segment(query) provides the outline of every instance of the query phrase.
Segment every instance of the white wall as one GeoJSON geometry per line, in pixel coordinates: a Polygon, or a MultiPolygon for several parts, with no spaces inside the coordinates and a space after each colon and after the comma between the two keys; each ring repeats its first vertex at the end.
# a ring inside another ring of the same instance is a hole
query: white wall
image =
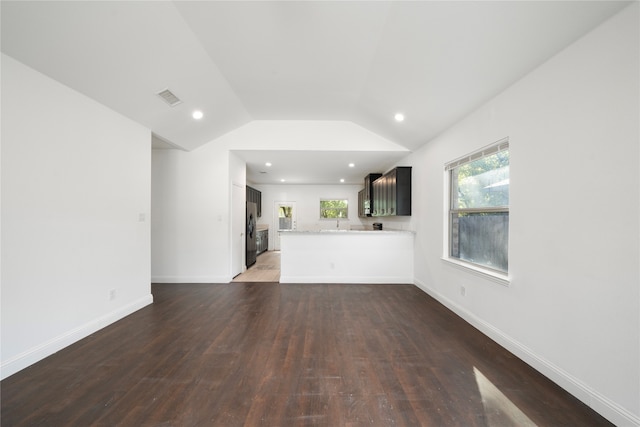
{"type": "Polygon", "coordinates": [[[176,150],[152,150],[152,265],[152,281],[160,283],[215,283],[231,281],[230,226],[230,194],[229,153],[226,148],[210,143],[191,152],[176,150]]]}
{"type": "Polygon", "coordinates": [[[2,374],[4,378],[99,329],[152,302],[150,283],[150,176],[151,136],[149,130],[8,57],[2,55],[2,189],[2,255],[1,290],[2,374]]]}
{"type": "Polygon", "coordinates": [[[411,221],[417,232],[415,270],[416,283],[488,334],[618,425],[640,425],[640,197],[639,16],[638,2],[572,45],[407,159],[414,167],[414,215],[411,221]],[[509,137],[511,157],[510,258],[511,286],[504,286],[442,262],[446,224],[444,217],[446,194],[443,164],[504,137],[509,137]],[[466,287],[466,296],[461,296],[460,287],[466,287]]]}
{"type": "Polygon", "coordinates": [[[325,220],[319,218],[319,200],[325,198],[345,199],[349,200],[349,220],[340,220],[339,225],[341,229],[371,229],[374,222],[382,222],[385,229],[410,230],[410,218],[406,217],[393,218],[389,217],[363,218],[358,217],[357,203],[358,199],[358,192],[363,189],[363,185],[254,185],[254,187],[262,192],[262,200],[263,204],[262,215],[257,224],[269,225],[269,250],[273,250],[275,241],[277,237],[277,225],[275,215],[275,202],[296,202],[297,214],[297,229],[301,231],[332,229],[337,228],[337,220],[325,220]]]}
{"type": "Polygon", "coordinates": [[[215,143],[239,150],[301,150],[334,151],[404,151],[409,152],[407,149],[351,122],[342,121],[300,120],[255,120],[217,139],[215,143]]]}
{"type": "MultiPolygon", "coordinates": [[[[153,150],[152,161],[152,200],[151,275],[154,282],[188,282],[211,283],[229,282],[232,278],[230,238],[235,235],[230,210],[232,185],[247,178],[239,178],[246,165],[236,156],[229,153],[235,150],[286,150],[290,149],[307,150],[340,150],[353,151],[362,150],[407,151],[401,147],[352,123],[327,121],[254,121],[223,136],[191,152],[176,150],[153,150]]],[[[354,213],[349,216],[356,218],[357,191],[350,190],[349,194],[353,204],[354,213]]],[[[263,212],[272,210],[263,197],[263,212]]],[[[270,246],[273,238],[270,234],[270,246]]]]}
{"type": "Polygon", "coordinates": [[[276,231],[275,202],[295,201],[297,209],[297,229],[301,231],[311,231],[337,228],[336,220],[328,220],[320,219],[319,205],[320,199],[347,199],[349,203],[348,220],[340,220],[340,229],[371,229],[374,222],[383,223],[384,229],[405,230],[410,230],[410,217],[374,217],[362,218],[358,217],[358,192],[363,189],[363,185],[253,185],[262,192],[263,210],[258,223],[268,225],[270,229],[269,236],[269,249],[272,250],[276,231]]]}
{"type": "Polygon", "coordinates": [[[258,221],[258,225],[269,225],[269,250],[273,250],[277,231],[277,218],[275,214],[275,202],[296,202],[297,216],[297,229],[302,231],[309,230],[334,229],[338,226],[336,220],[328,220],[320,219],[319,203],[321,198],[342,199],[347,199],[349,203],[348,220],[340,220],[340,229],[346,229],[364,227],[363,221],[358,217],[357,204],[358,192],[364,187],[356,185],[254,185],[254,187],[262,192],[262,215],[258,221]]]}
{"type": "MultiPolygon", "coordinates": [[[[640,247],[640,176],[638,84],[638,3],[574,44],[404,161],[402,165],[413,166],[413,215],[410,219],[382,220],[416,231],[415,252],[416,283],[604,415],[620,425],[640,424],[640,247]],[[512,154],[511,189],[510,284],[509,288],[450,266],[441,260],[443,254],[445,194],[443,164],[508,135],[512,154]],[[460,295],[460,286],[466,286],[466,297],[460,295]]],[[[291,149],[298,140],[305,144],[297,149],[324,149],[317,145],[327,141],[343,141],[355,128],[309,123],[253,122],[193,152],[166,151],[154,153],[153,252],[152,277],[170,281],[226,281],[229,277],[229,149],[291,149]],[[305,141],[294,136],[323,133],[322,141],[305,141]]],[[[359,146],[380,149],[386,144],[359,133],[359,146]]],[[[265,213],[274,204],[266,199],[265,213]]]]}

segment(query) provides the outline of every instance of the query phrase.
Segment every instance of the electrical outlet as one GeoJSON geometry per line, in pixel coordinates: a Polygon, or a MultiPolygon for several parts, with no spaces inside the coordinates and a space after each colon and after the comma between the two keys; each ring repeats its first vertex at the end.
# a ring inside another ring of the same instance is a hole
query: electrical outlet
{"type": "Polygon", "coordinates": [[[466,288],[463,286],[461,286],[460,289],[460,293],[462,296],[466,296],[466,288]]]}
{"type": "Polygon", "coordinates": [[[110,299],[112,301],[116,299],[116,289],[111,289],[109,292],[109,301],[110,299]]]}

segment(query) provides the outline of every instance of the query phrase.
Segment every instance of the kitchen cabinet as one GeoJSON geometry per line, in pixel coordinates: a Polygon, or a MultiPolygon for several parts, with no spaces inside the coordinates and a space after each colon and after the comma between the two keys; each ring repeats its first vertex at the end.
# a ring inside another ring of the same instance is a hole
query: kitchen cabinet
{"type": "Polygon", "coordinates": [[[411,216],[411,167],[397,167],[378,178],[373,183],[373,216],[411,216]]]}
{"type": "Polygon", "coordinates": [[[257,207],[257,217],[261,217],[262,209],[262,204],[261,193],[260,191],[249,186],[246,186],[246,201],[256,203],[257,207]]]}
{"type": "Polygon", "coordinates": [[[268,229],[261,229],[263,230],[258,230],[257,235],[256,246],[257,244],[257,255],[259,255],[264,252],[268,250],[268,229]]]}
{"type": "Polygon", "coordinates": [[[382,231],[342,230],[341,232],[321,231],[281,231],[281,268],[280,283],[386,283],[411,283],[414,271],[414,233],[410,231],[382,231]]]}
{"type": "Polygon", "coordinates": [[[374,181],[383,175],[379,173],[372,173],[367,175],[364,179],[364,188],[359,192],[358,207],[360,217],[371,217],[374,209],[373,184],[374,181]]]}

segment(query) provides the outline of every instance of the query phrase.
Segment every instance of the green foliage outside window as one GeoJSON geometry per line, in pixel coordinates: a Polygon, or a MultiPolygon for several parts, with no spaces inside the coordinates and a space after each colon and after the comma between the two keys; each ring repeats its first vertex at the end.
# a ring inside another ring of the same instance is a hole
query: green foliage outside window
{"type": "Polygon", "coordinates": [[[494,154],[471,162],[454,169],[452,175],[454,188],[453,209],[465,209],[495,207],[509,207],[509,151],[501,151],[494,154]]]}
{"type": "Polygon", "coordinates": [[[509,200],[509,150],[502,150],[450,169],[451,177],[450,234],[449,241],[451,257],[504,273],[508,273],[509,200]]]}
{"type": "Polygon", "coordinates": [[[292,216],[292,207],[290,206],[280,206],[279,213],[279,218],[291,218],[292,216]]]}
{"type": "Polygon", "coordinates": [[[348,219],[348,200],[328,200],[320,200],[320,218],[325,219],[348,219]]]}

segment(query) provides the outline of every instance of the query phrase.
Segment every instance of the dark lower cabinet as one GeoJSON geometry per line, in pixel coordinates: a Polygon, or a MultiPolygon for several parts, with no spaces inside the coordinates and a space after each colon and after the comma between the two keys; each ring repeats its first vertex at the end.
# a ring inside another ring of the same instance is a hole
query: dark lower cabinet
{"type": "Polygon", "coordinates": [[[257,255],[259,255],[264,252],[268,250],[268,229],[264,229],[266,230],[259,230],[257,233],[257,239],[256,243],[257,247],[257,255]]]}

